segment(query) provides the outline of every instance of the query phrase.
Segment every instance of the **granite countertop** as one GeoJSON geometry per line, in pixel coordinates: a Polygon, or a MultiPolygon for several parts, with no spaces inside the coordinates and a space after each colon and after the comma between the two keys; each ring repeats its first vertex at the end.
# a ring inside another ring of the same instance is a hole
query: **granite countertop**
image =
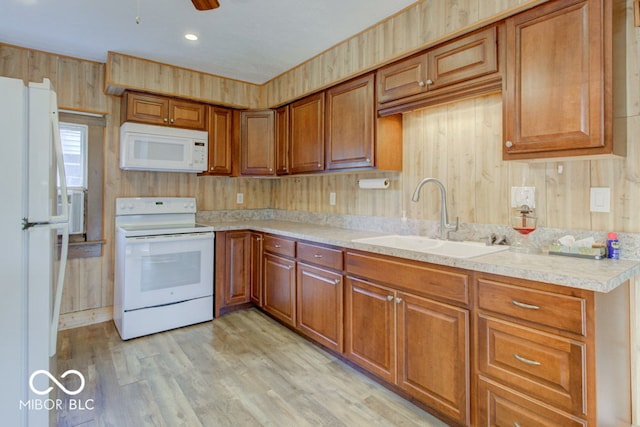
{"type": "Polygon", "coordinates": [[[275,220],[249,220],[251,221],[206,222],[217,231],[242,230],[246,229],[275,234],[292,238],[354,249],[470,270],[555,284],[570,287],[606,293],[640,273],[640,262],[632,260],[593,260],[544,254],[536,255],[522,254],[506,251],[468,259],[456,258],[353,242],[351,240],[391,234],[378,232],[346,229],[321,225],[275,220]]]}

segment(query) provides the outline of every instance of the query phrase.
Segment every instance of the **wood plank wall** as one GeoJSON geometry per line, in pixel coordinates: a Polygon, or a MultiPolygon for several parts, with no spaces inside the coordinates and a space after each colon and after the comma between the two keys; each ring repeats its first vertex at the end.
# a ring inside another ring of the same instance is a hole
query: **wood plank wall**
{"type": "MultiPolygon", "coordinates": [[[[628,13],[626,71],[624,77],[627,81],[628,156],[623,159],[528,163],[502,162],[500,158],[501,134],[501,96],[496,94],[404,114],[404,171],[400,173],[381,173],[339,174],[271,179],[199,177],[195,175],[123,171],[118,168],[120,97],[105,95],[105,65],[4,44],[0,44],[0,75],[35,81],[50,77],[57,91],[61,108],[106,114],[104,218],[106,244],[103,257],[70,261],[62,312],[77,325],[108,317],[113,298],[113,219],[115,198],[122,196],[196,196],[200,210],[277,208],[304,211],[399,217],[405,210],[409,218],[438,220],[438,204],[435,189],[425,187],[420,204],[411,203],[410,198],[416,184],[424,175],[443,178],[449,190],[451,214],[466,222],[507,224],[509,190],[512,185],[531,185],[537,188],[537,207],[542,225],[550,227],[639,232],[640,188],[640,79],[640,34],[628,13]],[[589,213],[588,204],[590,186],[606,186],[612,188],[612,212],[608,214],[589,213]],[[358,178],[391,177],[390,190],[361,190],[356,187],[358,178]],[[244,192],[245,204],[239,207],[235,202],[236,192],[244,192]],[[328,191],[337,192],[337,205],[329,206],[328,191]],[[561,164],[564,172],[557,173],[561,164]]],[[[359,70],[415,49],[431,37],[438,37],[433,28],[449,31],[494,16],[499,16],[537,2],[510,0],[424,0],[414,7],[352,39],[270,82],[263,88],[268,105],[287,101],[345,78],[359,70]],[[429,18],[440,24],[432,28],[422,28],[429,18]],[[367,39],[376,39],[377,46],[368,45],[367,39]],[[339,71],[331,64],[342,64],[339,71]]],[[[182,90],[183,84],[178,82],[170,90],[182,90]]],[[[632,10],[634,0],[626,0],[626,7],[632,10]]]]}

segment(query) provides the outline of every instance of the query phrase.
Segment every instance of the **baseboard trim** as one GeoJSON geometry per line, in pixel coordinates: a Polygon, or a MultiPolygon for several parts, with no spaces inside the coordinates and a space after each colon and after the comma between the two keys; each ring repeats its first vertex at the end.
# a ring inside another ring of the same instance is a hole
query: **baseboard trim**
{"type": "Polygon", "coordinates": [[[70,329],[108,321],[113,319],[113,307],[110,306],[100,308],[68,313],[62,314],[60,315],[59,324],[59,330],[70,329]]]}

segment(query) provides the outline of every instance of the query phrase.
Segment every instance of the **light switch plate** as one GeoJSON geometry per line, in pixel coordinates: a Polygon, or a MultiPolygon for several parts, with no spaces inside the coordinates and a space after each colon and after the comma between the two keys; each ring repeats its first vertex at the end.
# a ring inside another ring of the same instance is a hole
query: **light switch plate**
{"type": "Polygon", "coordinates": [[[592,187],[590,193],[590,211],[593,212],[610,213],[610,188],[606,187],[592,187]]]}
{"type": "Polygon", "coordinates": [[[527,205],[531,208],[535,208],[535,187],[511,187],[511,208],[517,208],[523,205],[527,205]]]}

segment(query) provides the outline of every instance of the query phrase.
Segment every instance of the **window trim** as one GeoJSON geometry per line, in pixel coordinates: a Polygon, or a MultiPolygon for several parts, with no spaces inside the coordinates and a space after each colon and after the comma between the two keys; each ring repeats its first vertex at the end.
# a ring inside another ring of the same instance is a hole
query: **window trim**
{"type": "Polygon", "coordinates": [[[104,243],[103,206],[104,182],[104,144],[106,136],[106,117],[88,113],[59,111],[59,121],[63,122],[86,125],[88,126],[87,143],[87,187],[85,216],[86,228],[83,240],[70,242],[68,259],[102,256],[104,243]]]}

